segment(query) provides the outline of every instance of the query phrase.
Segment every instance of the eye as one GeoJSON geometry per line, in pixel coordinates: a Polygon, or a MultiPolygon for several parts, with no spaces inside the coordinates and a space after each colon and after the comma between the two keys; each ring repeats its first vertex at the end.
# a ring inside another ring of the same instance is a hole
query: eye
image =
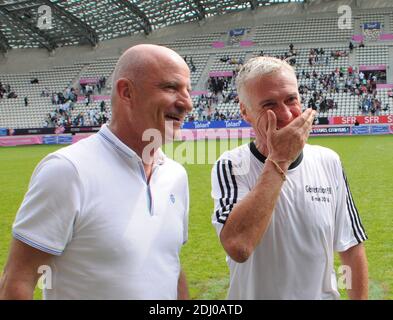
{"type": "Polygon", "coordinates": [[[263,107],[264,108],[269,109],[274,107],[276,105],[273,103],[266,103],[268,104],[264,104],[263,107]]]}
{"type": "Polygon", "coordinates": [[[297,102],[297,100],[298,100],[296,96],[292,96],[294,97],[290,97],[287,101],[290,103],[297,102]]]}

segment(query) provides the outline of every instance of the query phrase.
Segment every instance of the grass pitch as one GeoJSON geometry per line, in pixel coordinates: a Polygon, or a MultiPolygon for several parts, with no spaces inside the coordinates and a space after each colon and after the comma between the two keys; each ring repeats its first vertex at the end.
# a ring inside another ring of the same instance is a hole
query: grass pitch
{"type": "MultiPolygon", "coordinates": [[[[351,190],[369,239],[365,244],[369,263],[370,291],[370,299],[393,299],[393,239],[392,235],[393,227],[393,196],[393,135],[389,136],[329,137],[316,137],[309,140],[310,144],[317,144],[332,148],[341,156],[350,184],[351,190]]],[[[213,204],[210,194],[210,173],[212,164],[185,164],[189,177],[191,202],[190,206],[189,241],[184,247],[181,254],[182,266],[186,273],[192,299],[225,299],[229,275],[224,253],[210,221],[213,208],[213,204]]],[[[0,269],[2,270],[8,255],[12,224],[16,213],[26,191],[31,174],[35,166],[45,155],[58,149],[63,146],[0,147],[0,269]]],[[[206,149],[202,146],[203,142],[185,143],[185,149],[194,150],[195,154],[206,153],[207,148],[217,148],[213,143],[208,143],[206,149]]],[[[226,149],[239,145],[240,141],[232,140],[228,145],[218,144],[216,157],[226,149]]],[[[35,298],[41,298],[41,292],[37,288],[35,298]]],[[[347,297],[343,292],[343,298],[347,297]]]]}

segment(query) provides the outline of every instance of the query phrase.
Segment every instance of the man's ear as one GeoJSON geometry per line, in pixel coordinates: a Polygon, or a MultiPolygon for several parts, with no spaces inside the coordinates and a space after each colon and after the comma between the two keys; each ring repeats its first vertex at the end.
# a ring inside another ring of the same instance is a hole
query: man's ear
{"type": "Polygon", "coordinates": [[[134,86],[132,82],[128,79],[124,78],[119,78],[121,79],[118,79],[115,85],[115,87],[116,93],[119,99],[127,103],[131,103],[132,100],[134,96],[134,86]]]}
{"type": "Polygon", "coordinates": [[[249,123],[250,123],[250,119],[248,113],[247,107],[245,106],[243,102],[240,102],[240,113],[243,119],[244,120],[248,122],[249,123]]]}

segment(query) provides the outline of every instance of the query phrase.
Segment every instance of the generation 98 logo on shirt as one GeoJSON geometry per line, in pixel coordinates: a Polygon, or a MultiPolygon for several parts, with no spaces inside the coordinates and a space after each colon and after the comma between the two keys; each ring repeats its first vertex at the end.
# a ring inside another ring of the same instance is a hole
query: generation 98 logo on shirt
{"type": "Polygon", "coordinates": [[[332,200],[332,187],[330,186],[325,187],[319,186],[318,187],[314,186],[306,185],[305,188],[306,193],[310,194],[311,201],[315,202],[330,203],[332,200]]]}

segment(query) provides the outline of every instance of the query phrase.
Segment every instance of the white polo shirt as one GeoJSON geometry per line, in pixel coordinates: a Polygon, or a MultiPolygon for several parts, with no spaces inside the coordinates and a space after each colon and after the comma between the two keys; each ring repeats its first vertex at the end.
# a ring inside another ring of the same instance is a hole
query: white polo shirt
{"type": "MultiPolygon", "coordinates": [[[[356,208],[338,156],[335,152],[323,147],[306,145],[301,155],[290,167],[272,216],[271,222],[260,242],[246,262],[238,263],[227,257],[227,262],[230,269],[230,284],[228,299],[339,299],[334,268],[334,251],[341,252],[368,239],[356,208]]],[[[218,160],[212,170],[212,196],[215,202],[215,211],[212,217],[214,227],[219,235],[232,209],[255,185],[263,169],[266,158],[256,149],[254,142],[224,153],[218,160]]]]}
{"type": "Polygon", "coordinates": [[[147,184],[141,160],[136,153],[125,145],[104,125],[98,133],[77,143],[54,152],[41,161],[33,173],[30,184],[13,226],[14,237],[38,249],[54,255],[52,267],[52,289],[46,289],[43,296],[47,299],[177,299],[177,286],[180,269],[179,255],[182,244],[187,241],[189,199],[187,174],[182,166],[168,158],[161,152],[158,160],[154,166],[149,184],[147,184]]]}

